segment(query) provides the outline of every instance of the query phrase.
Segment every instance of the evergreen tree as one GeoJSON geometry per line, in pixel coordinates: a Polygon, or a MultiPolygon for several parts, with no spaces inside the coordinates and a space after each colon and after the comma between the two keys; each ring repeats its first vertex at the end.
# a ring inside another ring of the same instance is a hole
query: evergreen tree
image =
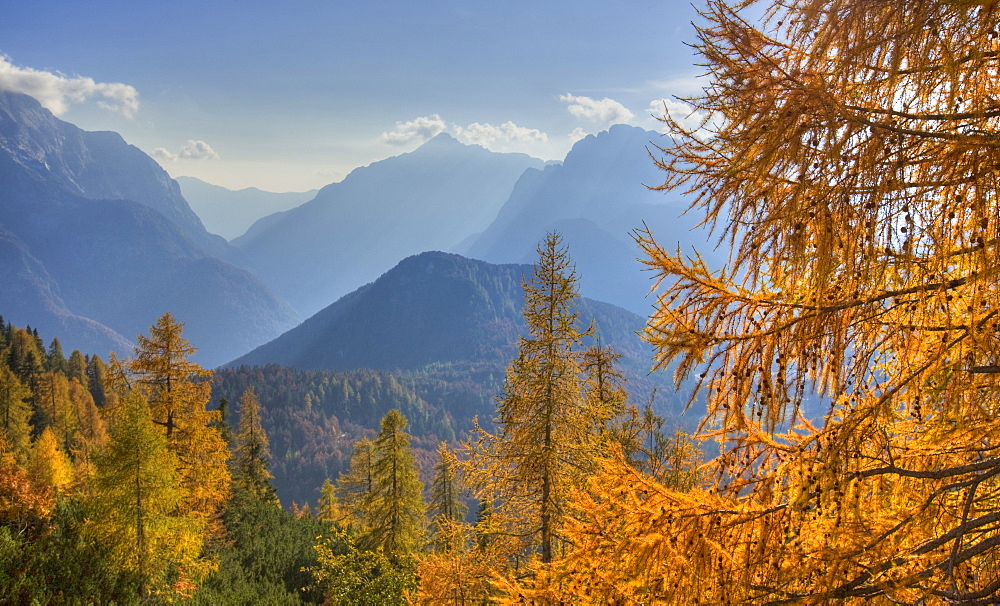
{"type": "Polygon", "coordinates": [[[45,370],[52,371],[64,374],[68,374],[68,362],[64,355],[61,343],[58,338],[54,338],[50,344],[46,357],[45,370]]]}
{"type": "Polygon", "coordinates": [[[87,358],[86,372],[87,380],[87,385],[90,391],[96,406],[103,408],[106,402],[106,365],[98,355],[94,354],[87,358]]]}
{"type": "Polygon", "coordinates": [[[271,481],[273,477],[268,468],[268,459],[270,458],[269,441],[261,423],[261,406],[252,386],[243,393],[239,403],[240,419],[234,440],[235,448],[233,463],[233,483],[257,498],[268,500],[276,499],[271,481]]]}
{"type": "Polygon", "coordinates": [[[372,467],[372,487],[367,499],[365,524],[366,532],[362,545],[369,549],[381,549],[393,558],[399,559],[414,553],[423,547],[426,518],[426,507],[422,494],[423,488],[410,445],[410,436],[405,431],[408,420],[395,408],[384,416],[380,425],[380,432],[374,444],[375,456],[372,467]]]}
{"type": "Polygon", "coordinates": [[[229,422],[230,412],[228,398],[222,397],[219,402],[218,413],[218,419],[212,422],[211,426],[215,427],[219,432],[224,442],[231,447],[234,441],[233,428],[229,422]]]}
{"type": "Polygon", "coordinates": [[[46,371],[40,378],[38,386],[37,397],[41,409],[43,421],[40,425],[52,428],[59,442],[61,448],[66,451],[71,450],[73,438],[79,428],[79,421],[70,401],[70,387],[69,382],[65,375],[54,371],[46,371]]]}

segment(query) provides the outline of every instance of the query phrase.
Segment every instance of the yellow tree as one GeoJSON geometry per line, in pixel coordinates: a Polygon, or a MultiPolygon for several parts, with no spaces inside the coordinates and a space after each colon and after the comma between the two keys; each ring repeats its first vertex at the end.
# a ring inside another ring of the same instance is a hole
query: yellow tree
{"type": "Polygon", "coordinates": [[[30,391],[5,364],[0,363],[0,429],[5,436],[10,448],[16,457],[22,464],[27,461],[31,437],[31,430],[30,421],[32,414],[32,410],[28,400],[31,395],[30,391]]]}
{"type": "Polygon", "coordinates": [[[367,517],[367,507],[373,487],[373,468],[375,457],[375,445],[369,438],[363,438],[354,444],[348,472],[340,474],[337,481],[336,494],[342,506],[343,520],[363,529],[364,521],[367,517]]]}
{"type": "Polygon", "coordinates": [[[73,471],[72,464],[67,454],[62,448],[51,427],[46,427],[35,442],[32,452],[29,473],[33,481],[40,485],[51,488],[58,492],[71,482],[73,478],[73,471]]]}
{"type": "Polygon", "coordinates": [[[182,509],[196,514],[207,520],[212,519],[229,494],[230,477],[226,464],[229,454],[225,443],[213,423],[219,420],[218,412],[206,410],[210,395],[210,372],[187,358],[197,350],[182,335],[183,325],[166,312],[150,329],[149,336],[139,335],[134,357],[126,362],[126,368],[134,378],[134,385],[149,401],[153,423],[161,427],[172,451],[177,457],[185,494],[182,509]]]}
{"type": "Polygon", "coordinates": [[[423,487],[410,444],[410,435],[406,432],[407,418],[394,408],[384,416],[380,423],[380,431],[374,443],[374,456],[371,468],[371,487],[365,499],[364,533],[362,544],[365,548],[382,550],[395,561],[401,561],[423,548],[426,522],[426,506],[422,495],[423,487]]]}
{"type": "Polygon", "coordinates": [[[456,457],[448,448],[446,442],[440,442],[437,451],[437,460],[434,467],[434,474],[430,488],[430,496],[429,511],[432,523],[435,527],[436,543],[446,546],[452,542],[447,537],[446,529],[449,523],[463,523],[468,508],[461,498],[462,487],[459,477],[459,463],[456,457]]]}
{"type": "Polygon", "coordinates": [[[179,510],[184,497],[176,456],[169,448],[165,437],[153,423],[147,402],[134,391],[123,398],[120,410],[111,428],[108,444],[95,457],[94,491],[88,502],[89,517],[86,529],[88,534],[108,548],[111,561],[118,570],[137,579],[137,593],[144,598],[154,592],[162,590],[181,574],[202,574],[205,564],[200,558],[204,521],[200,516],[179,510]]]}
{"type": "Polygon", "coordinates": [[[577,275],[558,234],[550,234],[538,249],[539,257],[532,278],[524,282],[525,300],[523,311],[528,335],[519,339],[519,353],[508,369],[502,396],[498,400],[495,435],[480,429],[476,443],[470,446],[469,480],[480,499],[495,507],[493,515],[505,518],[509,533],[522,538],[529,553],[537,553],[542,563],[549,563],[560,547],[560,530],[565,513],[564,506],[569,489],[581,483],[586,468],[592,423],[583,395],[580,363],[577,351],[584,333],[578,322],[577,303],[577,275]]]}
{"type": "Polygon", "coordinates": [[[343,522],[346,515],[340,503],[337,493],[337,489],[333,482],[328,478],[326,478],[320,488],[320,497],[317,503],[317,511],[316,515],[317,519],[330,525],[339,524],[343,522]]]}
{"type": "Polygon", "coordinates": [[[685,187],[696,196],[693,206],[731,247],[729,266],[716,270],[660,248],[647,230],[636,235],[662,280],[659,302],[645,333],[658,350],[657,367],[676,361],[679,379],[696,373],[709,408],[703,428],[722,444],[711,495],[695,501],[666,496],[657,523],[647,529],[664,555],[674,539],[686,549],[673,551],[672,581],[657,588],[674,596],[700,595],[709,601],[776,602],[869,599],[987,603],[1000,589],[1000,491],[998,359],[1000,178],[1000,6],[996,2],[813,0],[796,3],[774,2],[763,21],[753,24],[725,2],[709,1],[697,43],[710,78],[702,95],[688,101],[705,121],[695,133],[672,121],[673,141],[663,147],[664,188],[685,187]]]}
{"type": "Polygon", "coordinates": [[[79,420],[74,407],[70,401],[70,383],[65,374],[50,370],[45,372],[41,377],[39,382],[38,399],[40,406],[46,417],[47,425],[53,429],[62,449],[69,451],[73,444],[73,439],[79,428],[79,420]]]}

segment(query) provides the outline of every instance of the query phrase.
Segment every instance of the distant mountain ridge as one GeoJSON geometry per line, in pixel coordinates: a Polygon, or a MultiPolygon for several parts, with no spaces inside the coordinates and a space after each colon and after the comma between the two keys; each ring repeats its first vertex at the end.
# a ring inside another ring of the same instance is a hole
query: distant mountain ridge
{"type": "Polygon", "coordinates": [[[662,135],[628,125],[616,125],[596,135],[590,135],[576,143],[561,164],[528,170],[520,177],[507,201],[487,229],[452,249],[455,253],[496,263],[521,263],[530,261],[535,256],[535,245],[549,231],[558,231],[570,247],[581,276],[582,295],[616,304],[641,315],[648,315],[653,301],[646,296],[652,284],[651,278],[637,258],[641,254],[630,233],[647,223],[659,241],[671,248],[679,244],[689,253],[693,245],[710,260],[716,260],[707,232],[690,216],[682,216],[689,203],[681,194],[649,190],[663,181],[663,175],[649,156],[649,150],[662,135]]]}
{"type": "Polygon", "coordinates": [[[110,348],[128,355],[128,344],[167,310],[187,324],[186,334],[199,348],[198,361],[213,366],[272,337],[297,323],[296,314],[252,274],[231,264],[242,255],[221,238],[208,233],[184,200],[176,183],[152,159],[114,133],[89,133],[58,119],[28,95],[0,91],[0,274],[8,278],[0,292],[0,313],[16,324],[37,327],[49,334],[65,335],[64,346],[105,355],[110,348]]]}
{"type": "Polygon", "coordinates": [[[228,240],[232,240],[246,233],[247,229],[259,219],[266,216],[294,208],[314,198],[318,190],[276,193],[262,190],[253,187],[235,190],[212,184],[193,177],[180,176],[175,178],[185,199],[204,224],[207,230],[228,240]]]}
{"type": "Polygon", "coordinates": [[[264,218],[232,242],[244,252],[258,275],[306,317],[393,267],[402,258],[428,250],[451,249],[470,234],[486,229],[510,194],[514,183],[527,168],[544,166],[542,161],[523,154],[499,154],[477,146],[464,145],[443,132],[412,152],[396,156],[356,169],[340,182],[323,187],[313,200],[296,208],[264,218]]]}

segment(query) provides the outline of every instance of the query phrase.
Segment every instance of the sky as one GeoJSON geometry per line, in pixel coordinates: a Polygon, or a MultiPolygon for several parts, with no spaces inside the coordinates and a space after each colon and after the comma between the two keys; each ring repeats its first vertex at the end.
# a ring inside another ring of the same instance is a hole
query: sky
{"type": "Polygon", "coordinates": [[[693,50],[695,10],[688,1],[440,0],[411,1],[297,0],[274,2],[209,0],[158,2],[142,0],[0,0],[0,88],[31,94],[60,118],[87,130],[113,130],[157,160],[173,176],[189,175],[232,189],[256,187],[270,191],[304,191],[341,180],[356,167],[412,150],[440,131],[495,151],[526,153],[545,160],[561,160],[576,140],[620,122],[662,131],[653,114],[663,114],[663,99],[675,109],[675,97],[696,93],[700,70],[693,50]]]}

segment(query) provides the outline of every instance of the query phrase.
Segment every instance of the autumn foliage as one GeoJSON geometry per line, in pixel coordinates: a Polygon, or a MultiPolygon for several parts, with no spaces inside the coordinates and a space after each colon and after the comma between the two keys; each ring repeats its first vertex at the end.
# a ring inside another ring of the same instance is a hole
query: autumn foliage
{"type": "MultiPolygon", "coordinates": [[[[709,2],[697,44],[711,79],[701,96],[688,101],[706,120],[699,131],[685,131],[678,123],[659,163],[668,172],[664,188],[687,187],[697,196],[691,212],[702,212],[731,250],[729,265],[714,270],[657,246],[650,229],[637,235],[661,281],[660,303],[646,330],[661,368],[676,360],[679,378],[697,374],[709,405],[703,430],[718,440],[722,454],[712,462],[712,498],[663,505],[669,525],[654,540],[691,542],[686,551],[676,554],[678,591],[695,591],[711,602],[833,601],[876,598],[910,603],[933,600],[986,604],[1000,588],[1000,572],[995,565],[1000,538],[997,372],[998,296],[998,112],[996,103],[999,7],[993,2],[839,2],[774,3],[759,27],[722,2],[709,2]],[[677,523],[713,520],[711,529],[683,530],[677,523]]],[[[670,587],[649,586],[674,597],[670,587]]]]}

